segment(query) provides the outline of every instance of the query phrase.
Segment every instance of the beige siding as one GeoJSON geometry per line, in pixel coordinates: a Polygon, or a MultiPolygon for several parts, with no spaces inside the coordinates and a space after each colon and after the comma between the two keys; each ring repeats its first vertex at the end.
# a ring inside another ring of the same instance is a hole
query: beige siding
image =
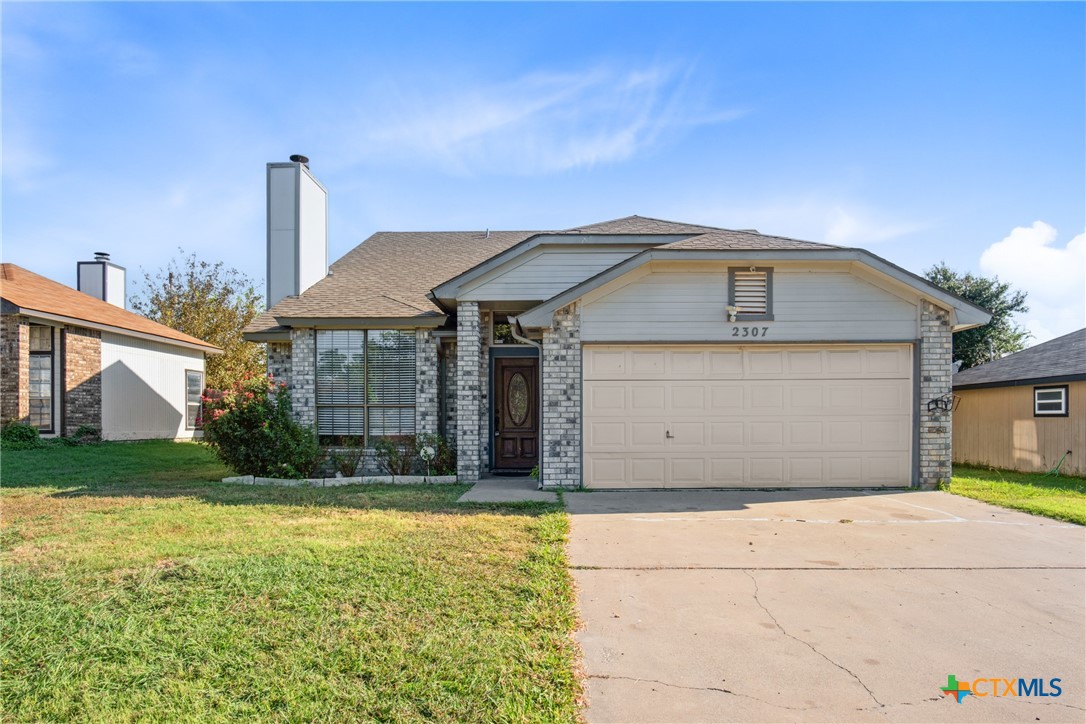
{"type": "Polygon", "coordinates": [[[464,301],[545,300],[625,260],[643,250],[644,246],[622,247],[616,248],[587,247],[572,249],[549,249],[544,247],[515,260],[487,274],[462,291],[458,299],[464,301]]]}
{"type": "MultiPolygon", "coordinates": [[[[582,339],[587,342],[636,341],[752,341],[735,335],[734,327],[760,327],[767,342],[818,341],[857,341],[910,340],[918,337],[917,301],[904,299],[852,273],[849,264],[798,265],[794,264],[774,265],[772,288],[772,322],[728,323],[725,308],[728,302],[727,264],[703,263],[651,263],[644,272],[619,280],[584,300],[582,339]]],[[[730,266],[746,266],[745,262],[732,262],[730,266]]]]}
{"type": "Polygon", "coordinates": [[[164,438],[192,438],[194,432],[185,428],[185,370],[204,370],[204,360],[202,352],[110,333],[102,333],[102,429],[104,439],[117,440],[164,438]]]}
{"type": "Polygon", "coordinates": [[[1049,471],[1067,450],[1073,451],[1061,468],[1062,473],[1086,476],[1086,382],[1069,382],[1069,417],[1033,417],[1033,385],[954,391],[960,400],[953,416],[953,458],[955,463],[967,463],[1028,472],[1049,471]]]}

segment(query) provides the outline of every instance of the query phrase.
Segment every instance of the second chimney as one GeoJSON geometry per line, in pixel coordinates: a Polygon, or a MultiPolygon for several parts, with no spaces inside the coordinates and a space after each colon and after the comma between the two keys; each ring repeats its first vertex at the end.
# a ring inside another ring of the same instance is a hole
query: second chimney
{"type": "Polygon", "coordinates": [[[77,289],[81,292],[124,309],[126,296],[126,269],[110,261],[110,255],[105,252],[95,252],[93,261],[77,262],[77,289]]]}

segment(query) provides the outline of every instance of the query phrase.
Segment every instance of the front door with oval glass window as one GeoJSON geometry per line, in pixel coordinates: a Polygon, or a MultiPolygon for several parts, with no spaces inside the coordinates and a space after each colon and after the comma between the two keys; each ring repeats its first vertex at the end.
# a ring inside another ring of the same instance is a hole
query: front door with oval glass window
{"type": "Polygon", "coordinates": [[[529,470],[537,464],[539,423],[538,404],[538,362],[536,358],[518,357],[494,358],[494,469],[499,470],[529,470]]]}

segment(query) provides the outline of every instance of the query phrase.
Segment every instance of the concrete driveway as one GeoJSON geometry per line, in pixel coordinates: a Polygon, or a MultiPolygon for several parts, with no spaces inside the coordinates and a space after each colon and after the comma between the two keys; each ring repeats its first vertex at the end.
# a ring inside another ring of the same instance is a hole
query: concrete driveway
{"type": "Polygon", "coordinates": [[[565,500],[572,517],[570,555],[584,626],[578,637],[584,653],[589,722],[778,721],[1085,721],[1086,709],[1086,529],[937,492],[688,492],[566,493],[565,500]],[[940,693],[951,673],[960,681],[1025,678],[1061,679],[1060,697],[981,696],[1006,685],[983,683],[960,704],[940,693]]]}

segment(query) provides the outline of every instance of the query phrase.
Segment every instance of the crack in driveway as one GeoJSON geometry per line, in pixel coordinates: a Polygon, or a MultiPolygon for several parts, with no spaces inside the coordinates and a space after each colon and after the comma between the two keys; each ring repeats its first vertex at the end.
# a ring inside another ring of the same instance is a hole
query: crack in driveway
{"type": "Polygon", "coordinates": [[[759,585],[754,575],[749,571],[744,571],[751,580],[754,586],[754,600],[784,635],[805,646],[831,664],[849,675],[863,687],[873,701],[881,708],[886,706],[874,694],[872,690],[852,671],[829,657],[810,643],[793,635],[783,628],[779,622],[760,599],[759,585]]]}
{"type": "Polygon", "coordinates": [[[639,683],[652,683],[667,687],[688,690],[717,692],[748,699],[777,708],[795,711],[808,711],[813,707],[793,707],[779,704],[746,694],[739,693],[731,690],[719,687],[709,687],[690,686],[665,682],[660,680],[618,675],[603,675],[591,674],[585,677],[589,679],[612,680],[624,680],[639,683]]]}

